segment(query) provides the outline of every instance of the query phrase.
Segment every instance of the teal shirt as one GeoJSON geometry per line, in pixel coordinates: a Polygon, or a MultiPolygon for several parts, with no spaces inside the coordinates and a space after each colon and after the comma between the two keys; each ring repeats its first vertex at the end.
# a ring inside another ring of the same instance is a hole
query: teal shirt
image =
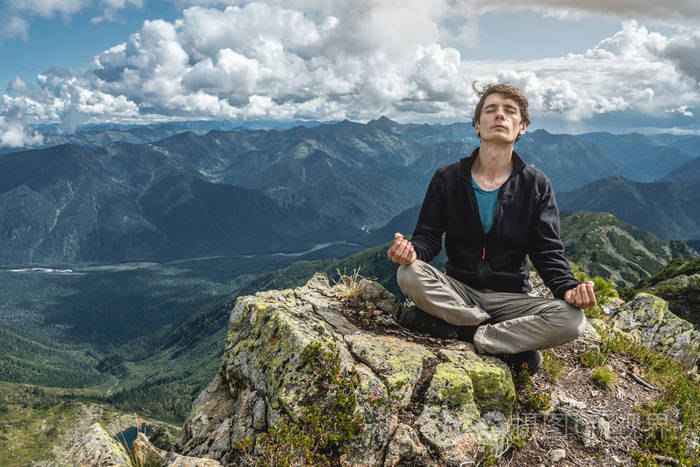
{"type": "Polygon", "coordinates": [[[499,189],[488,191],[484,190],[477,185],[477,184],[472,177],[472,185],[474,189],[478,206],[479,213],[483,228],[485,233],[488,233],[492,227],[496,210],[498,193],[499,189]]]}

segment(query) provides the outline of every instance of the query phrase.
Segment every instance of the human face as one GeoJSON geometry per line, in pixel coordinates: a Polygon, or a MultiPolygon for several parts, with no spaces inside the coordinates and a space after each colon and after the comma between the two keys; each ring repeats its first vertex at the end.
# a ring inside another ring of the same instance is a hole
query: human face
{"type": "Polygon", "coordinates": [[[513,144],[519,135],[525,134],[526,126],[523,122],[518,105],[513,99],[506,98],[496,92],[486,97],[479,120],[475,126],[475,130],[483,142],[505,143],[513,144]]]}

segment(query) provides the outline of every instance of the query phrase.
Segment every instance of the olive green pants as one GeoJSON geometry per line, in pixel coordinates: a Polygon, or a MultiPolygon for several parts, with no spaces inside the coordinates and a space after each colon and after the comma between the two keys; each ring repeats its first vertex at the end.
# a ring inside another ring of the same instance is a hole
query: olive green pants
{"type": "Polygon", "coordinates": [[[583,312],[562,300],[534,297],[518,293],[479,291],[448,276],[426,262],[417,260],[409,265],[401,265],[397,272],[398,285],[406,296],[410,298],[418,308],[448,323],[458,326],[478,326],[474,339],[474,345],[480,353],[497,354],[512,354],[530,350],[550,348],[576,339],[585,329],[586,321],[583,312]]]}

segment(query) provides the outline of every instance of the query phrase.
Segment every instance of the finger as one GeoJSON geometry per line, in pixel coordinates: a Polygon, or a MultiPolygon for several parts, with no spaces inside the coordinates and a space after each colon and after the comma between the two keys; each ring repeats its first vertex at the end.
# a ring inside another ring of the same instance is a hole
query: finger
{"type": "Polygon", "coordinates": [[[579,307],[584,303],[583,294],[583,290],[582,292],[583,287],[580,285],[576,287],[576,301],[579,307]]]}
{"type": "Polygon", "coordinates": [[[403,257],[405,253],[406,245],[405,241],[400,241],[397,249],[395,252],[395,256],[401,258],[403,257]]]}
{"type": "Polygon", "coordinates": [[[407,264],[411,263],[417,259],[417,253],[413,247],[413,246],[410,242],[409,245],[409,251],[407,255],[407,264]]]}
{"type": "Polygon", "coordinates": [[[589,308],[590,306],[590,300],[588,296],[588,294],[585,287],[583,287],[581,293],[581,301],[582,305],[581,308],[589,308]]]}
{"type": "Polygon", "coordinates": [[[400,233],[396,233],[394,242],[390,248],[387,253],[391,257],[395,254],[397,249],[400,245],[403,238],[400,233]]]}
{"type": "Polygon", "coordinates": [[[405,247],[402,259],[404,262],[404,264],[410,264],[413,260],[414,255],[416,255],[415,251],[413,247],[412,243],[407,241],[405,247]]]}
{"type": "Polygon", "coordinates": [[[595,293],[593,285],[589,283],[586,288],[587,289],[588,303],[588,307],[592,307],[596,305],[596,300],[595,293]]]}

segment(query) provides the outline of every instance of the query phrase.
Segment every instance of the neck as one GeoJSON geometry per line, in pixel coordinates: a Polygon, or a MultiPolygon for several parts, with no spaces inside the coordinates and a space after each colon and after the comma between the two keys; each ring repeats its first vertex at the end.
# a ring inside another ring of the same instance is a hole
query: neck
{"type": "Polygon", "coordinates": [[[512,169],[512,162],[513,144],[505,145],[493,145],[482,141],[477,158],[472,167],[472,172],[478,174],[481,178],[491,180],[498,179],[510,173],[512,169]]]}

